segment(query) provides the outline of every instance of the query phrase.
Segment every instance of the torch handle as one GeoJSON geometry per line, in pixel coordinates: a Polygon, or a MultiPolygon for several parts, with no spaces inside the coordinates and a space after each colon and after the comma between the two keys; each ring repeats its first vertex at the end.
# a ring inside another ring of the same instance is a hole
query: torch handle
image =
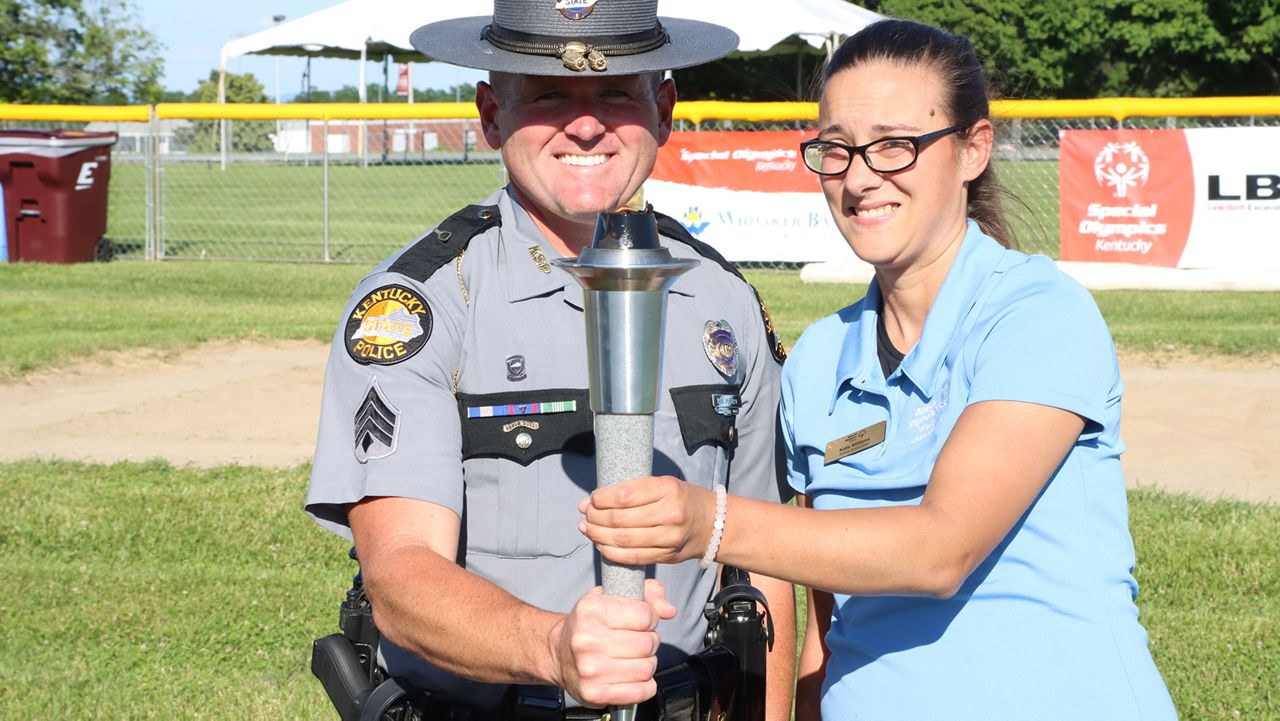
{"type": "MultiPolygon", "coordinates": [[[[638,414],[632,415],[596,413],[594,419],[596,446],[597,487],[603,488],[633,478],[650,475],[652,470],[654,419],[653,414],[638,414]]],[[[617,564],[603,559],[601,571],[603,589],[606,595],[643,600],[644,568],[617,564]]],[[[636,714],[636,705],[613,707],[612,714],[613,721],[634,721],[636,714]]]]}
{"type": "MultiPolygon", "coordinates": [[[[650,475],[652,470],[654,419],[653,414],[612,414],[596,413],[594,420],[596,449],[597,486],[601,489],[632,478],[650,475]]],[[[643,599],[644,568],[623,565],[604,560],[602,570],[603,589],[606,594],[618,597],[637,599],[643,599]]]]}

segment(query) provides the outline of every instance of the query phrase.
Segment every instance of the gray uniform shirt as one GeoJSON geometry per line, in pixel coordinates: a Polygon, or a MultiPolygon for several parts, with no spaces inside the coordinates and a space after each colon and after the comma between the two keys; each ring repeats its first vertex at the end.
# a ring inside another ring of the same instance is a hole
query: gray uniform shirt
{"type": "MultiPolygon", "coordinates": [[[[346,507],[368,496],[419,498],[452,509],[463,519],[459,563],[531,605],[566,613],[582,595],[600,583],[598,553],[577,529],[579,501],[596,486],[587,380],[582,289],[571,275],[547,262],[559,256],[508,190],[499,190],[483,202],[497,207],[502,223],[471,239],[463,254],[421,279],[399,272],[396,263],[412,245],[382,264],[361,282],[349,301],[328,361],[318,441],[305,509],[320,525],[350,539],[346,507]]],[[[723,481],[734,494],[780,502],[790,495],[775,463],[775,425],[780,364],[756,294],[747,283],[687,244],[662,237],[662,242],[675,258],[699,258],[700,266],[680,277],[669,290],[659,405],[655,418],[653,473],[678,477],[706,488],[723,481]]],[[[701,647],[705,624],[701,612],[715,585],[716,567],[704,571],[692,561],[648,568],[648,575],[661,580],[680,615],[660,624],[659,668],[671,666],[701,647]]],[[[501,690],[448,675],[384,640],[380,654],[388,672],[421,688],[433,688],[483,704],[499,696],[501,690]]],[[[418,243],[436,242],[430,232],[418,243]]]]}

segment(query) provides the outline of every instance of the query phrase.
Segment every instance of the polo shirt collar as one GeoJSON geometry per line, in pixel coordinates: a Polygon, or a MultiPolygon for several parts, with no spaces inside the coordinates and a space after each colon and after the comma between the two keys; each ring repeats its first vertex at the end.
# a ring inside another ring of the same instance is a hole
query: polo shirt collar
{"type": "MultiPolygon", "coordinates": [[[[927,316],[920,340],[904,358],[898,370],[889,377],[904,374],[926,399],[932,399],[946,377],[945,361],[979,295],[979,291],[1000,262],[1006,250],[982,232],[974,221],[969,220],[961,247],[927,316]]],[[[878,358],[876,331],[882,296],[877,280],[873,277],[864,300],[840,313],[848,314],[846,331],[842,339],[836,369],[835,388],[829,412],[834,410],[836,401],[848,386],[881,395],[886,394],[887,386],[878,358]]]]}
{"type": "Polygon", "coordinates": [[[927,399],[931,399],[946,379],[947,371],[945,362],[950,351],[965,331],[965,323],[981,295],[980,291],[992,276],[1005,253],[1005,249],[981,231],[976,222],[969,220],[962,244],[930,309],[919,341],[903,360],[900,369],[927,399]]]}
{"type": "Polygon", "coordinates": [[[876,334],[877,310],[881,302],[881,294],[877,280],[873,277],[863,300],[838,313],[845,316],[846,328],[844,335],[837,339],[840,343],[833,397],[828,412],[834,411],[836,401],[850,386],[858,390],[884,395],[886,391],[885,379],[881,370],[876,350],[876,334]]]}

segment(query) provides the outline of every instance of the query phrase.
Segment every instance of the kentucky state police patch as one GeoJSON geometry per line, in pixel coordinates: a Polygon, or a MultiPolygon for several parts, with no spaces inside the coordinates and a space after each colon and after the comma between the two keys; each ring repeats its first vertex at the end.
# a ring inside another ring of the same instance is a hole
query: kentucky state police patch
{"type": "Polygon", "coordinates": [[[345,333],[347,350],[352,359],[361,364],[392,365],[411,358],[425,345],[432,331],[432,313],[425,300],[415,291],[400,285],[387,285],[368,293],[356,305],[346,323],[345,333]]]}

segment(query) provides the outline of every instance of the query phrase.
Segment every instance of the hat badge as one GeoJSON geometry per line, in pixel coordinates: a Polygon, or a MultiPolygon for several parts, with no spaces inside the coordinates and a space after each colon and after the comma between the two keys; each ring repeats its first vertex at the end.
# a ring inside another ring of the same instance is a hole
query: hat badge
{"type": "Polygon", "coordinates": [[[580,20],[585,18],[590,15],[593,10],[597,0],[556,0],[554,8],[567,18],[571,20],[580,20]]]}

